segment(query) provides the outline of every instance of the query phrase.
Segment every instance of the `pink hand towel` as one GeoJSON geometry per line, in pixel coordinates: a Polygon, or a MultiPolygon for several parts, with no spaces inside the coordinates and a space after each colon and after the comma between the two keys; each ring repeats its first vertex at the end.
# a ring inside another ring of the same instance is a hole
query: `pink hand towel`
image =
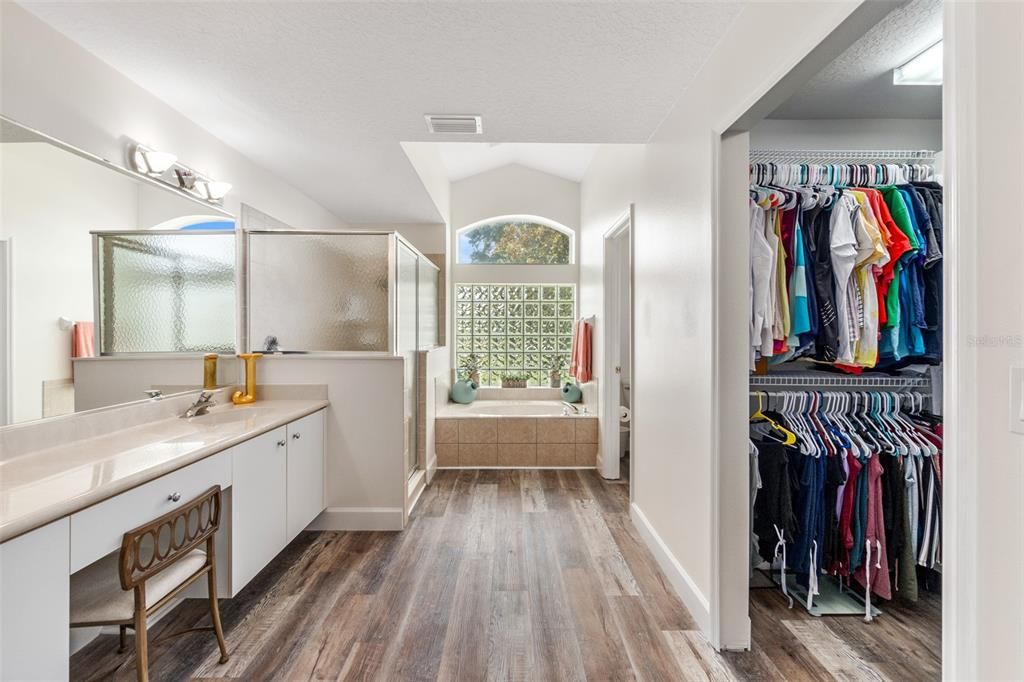
{"type": "Polygon", "coordinates": [[[570,369],[570,375],[576,378],[578,383],[584,383],[590,381],[592,377],[592,365],[591,361],[592,347],[592,326],[586,321],[580,320],[575,323],[574,328],[570,369]]]}
{"type": "Polygon", "coordinates": [[[95,357],[94,340],[94,323],[90,321],[79,321],[74,324],[72,334],[72,343],[71,358],[91,357],[95,357]]]}

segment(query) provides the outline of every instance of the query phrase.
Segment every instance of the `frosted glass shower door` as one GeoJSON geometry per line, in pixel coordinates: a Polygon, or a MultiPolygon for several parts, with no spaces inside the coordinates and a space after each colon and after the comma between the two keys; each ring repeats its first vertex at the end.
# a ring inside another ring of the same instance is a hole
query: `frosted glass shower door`
{"type": "Polygon", "coordinates": [[[418,320],[417,322],[418,255],[399,240],[397,247],[397,354],[404,358],[405,453],[408,473],[411,475],[417,468],[417,380],[418,320]]]}

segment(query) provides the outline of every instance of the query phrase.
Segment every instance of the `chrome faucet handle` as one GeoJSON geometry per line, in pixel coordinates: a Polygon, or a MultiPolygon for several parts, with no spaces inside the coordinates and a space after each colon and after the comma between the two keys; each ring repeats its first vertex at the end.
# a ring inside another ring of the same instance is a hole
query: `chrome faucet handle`
{"type": "Polygon", "coordinates": [[[159,399],[163,397],[162,390],[156,389],[144,390],[144,393],[151,399],[159,399]]]}
{"type": "Polygon", "coordinates": [[[213,394],[210,392],[205,391],[201,391],[196,403],[210,402],[212,398],[213,394]]]}

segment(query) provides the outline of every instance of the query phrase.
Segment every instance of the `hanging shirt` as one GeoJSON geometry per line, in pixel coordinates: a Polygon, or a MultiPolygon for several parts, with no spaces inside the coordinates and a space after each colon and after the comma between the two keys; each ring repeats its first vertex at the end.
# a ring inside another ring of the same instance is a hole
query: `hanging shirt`
{"type": "Polygon", "coordinates": [[[857,203],[849,194],[844,193],[839,196],[831,215],[830,238],[831,259],[834,279],[838,342],[837,363],[853,364],[853,348],[857,334],[856,311],[852,310],[849,295],[852,274],[857,260],[857,239],[853,223],[855,215],[859,210],[857,203]]]}
{"type": "Polygon", "coordinates": [[[764,219],[765,211],[753,201],[750,201],[750,245],[751,293],[752,301],[750,334],[751,332],[752,363],[756,358],[752,357],[759,352],[763,344],[766,331],[770,336],[770,327],[768,323],[770,288],[770,281],[773,268],[773,254],[770,246],[765,238],[764,227],[764,219]]]}

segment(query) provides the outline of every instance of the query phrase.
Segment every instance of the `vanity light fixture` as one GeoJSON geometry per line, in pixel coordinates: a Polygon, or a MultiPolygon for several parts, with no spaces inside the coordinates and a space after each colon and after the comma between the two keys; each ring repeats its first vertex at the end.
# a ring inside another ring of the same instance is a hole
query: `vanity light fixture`
{"type": "Polygon", "coordinates": [[[195,183],[197,189],[207,201],[216,202],[221,201],[232,188],[231,183],[220,181],[208,180],[210,181],[199,181],[195,183]]]}
{"type": "Polygon", "coordinates": [[[156,181],[184,191],[195,197],[212,204],[220,204],[232,187],[231,183],[216,180],[177,161],[177,157],[172,154],[158,151],[140,143],[133,143],[129,150],[129,157],[131,164],[136,171],[156,181]],[[165,172],[173,169],[174,181],[164,177],[165,172]]]}
{"type": "Polygon", "coordinates": [[[894,69],[893,74],[893,85],[934,85],[941,86],[943,82],[943,44],[940,40],[904,64],[894,69]]]}
{"type": "Polygon", "coordinates": [[[175,164],[177,157],[171,153],[163,152],[150,148],[140,144],[136,144],[132,152],[131,157],[134,167],[138,172],[153,176],[160,176],[175,164]]]}

